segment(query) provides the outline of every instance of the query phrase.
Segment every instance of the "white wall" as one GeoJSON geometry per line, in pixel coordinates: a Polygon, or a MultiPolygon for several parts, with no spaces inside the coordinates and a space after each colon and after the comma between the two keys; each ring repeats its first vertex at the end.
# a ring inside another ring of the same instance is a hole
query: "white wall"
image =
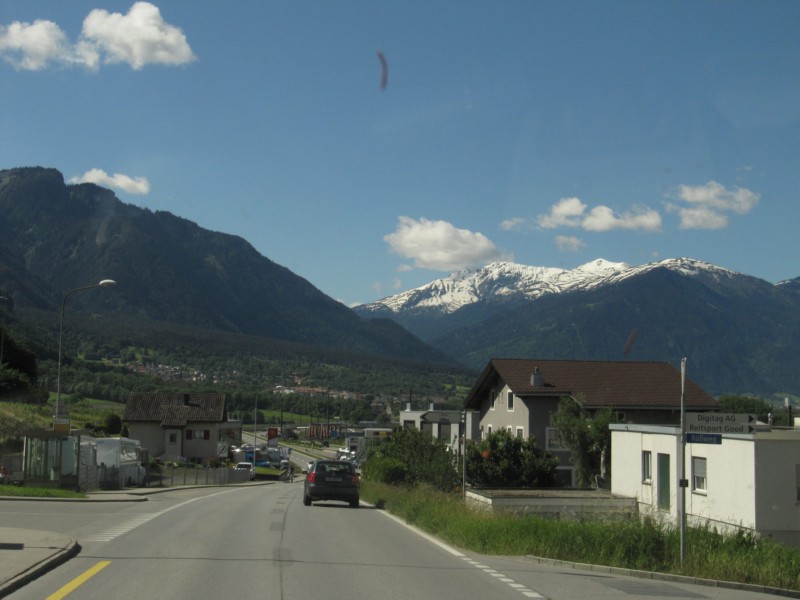
{"type": "MultiPolygon", "coordinates": [[[[761,535],[794,545],[800,545],[800,504],[797,499],[798,484],[796,465],[800,465],[800,430],[760,431],[752,434],[723,435],[721,444],[686,444],[685,475],[689,482],[686,492],[686,510],[688,524],[713,526],[722,532],[741,528],[756,531],[761,535]],[[695,490],[693,484],[692,457],[706,458],[706,491],[695,490]]],[[[660,516],[674,523],[678,521],[677,505],[679,466],[679,428],[638,425],[613,424],[612,429],[612,493],[637,498],[642,513],[660,516]],[[669,512],[657,509],[657,453],[671,454],[670,485],[671,499],[669,512]],[[651,450],[653,478],[651,485],[642,481],[642,453],[651,450]]]]}

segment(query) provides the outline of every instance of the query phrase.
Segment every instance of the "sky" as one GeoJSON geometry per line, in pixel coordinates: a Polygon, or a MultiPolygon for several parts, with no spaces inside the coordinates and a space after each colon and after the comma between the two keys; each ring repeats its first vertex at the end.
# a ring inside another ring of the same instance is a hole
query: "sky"
{"type": "Polygon", "coordinates": [[[259,252],[350,307],[426,284],[457,270],[498,261],[570,269],[599,258],[638,265],[669,258],[691,257],[775,283],[800,276],[800,1],[647,1],[356,1],[116,2],[0,0],[0,169],[35,165],[59,169],[69,183],[93,182],[113,190],[121,201],[154,211],[167,211],[211,230],[242,237],[259,252]]]}

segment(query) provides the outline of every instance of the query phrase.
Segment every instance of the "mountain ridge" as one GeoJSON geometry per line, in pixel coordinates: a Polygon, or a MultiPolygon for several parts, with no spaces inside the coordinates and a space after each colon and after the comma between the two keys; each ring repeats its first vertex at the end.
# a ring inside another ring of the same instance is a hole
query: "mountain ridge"
{"type": "Polygon", "coordinates": [[[634,276],[655,268],[664,267],[682,271],[685,275],[718,277],[737,273],[697,259],[686,258],[668,259],[637,266],[631,266],[623,262],[613,262],[599,258],[572,269],[534,266],[498,261],[477,269],[464,269],[410,290],[355,307],[358,313],[377,312],[386,309],[396,314],[407,310],[430,309],[445,313],[451,313],[469,304],[511,297],[518,295],[527,300],[535,299],[545,294],[584,289],[619,281],[627,277],[634,276]]]}
{"type": "Polygon", "coordinates": [[[568,359],[677,361],[688,355],[693,367],[704,371],[692,377],[712,393],[786,394],[800,386],[796,355],[800,355],[800,278],[773,283],[695,259],[678,257],[635,266],[598,259],[571,270],[498,263],[478,269],[465,270],[395,296],[353,309],[360,314],[391,318],[432,345],[450,353],[467,367],[478,369],[495,357],[540,357],[568,359]]]}
{"type": "Polygon", "coordinates": [[[56,308],[64,291],[107,278],[117,281],[113,293],[81,294],[69,299],[74,311],[86,306],[169,323],[242,333],[291,342],[331,347],[395,358],[425,360],[454,365],[451,357],[429,346],[393,322],[365,320],[288,269],[261,255],[242,237],[207,230],[186,219],[161,211],[154,211],[121,202],[111,191],[90,183],[67,185],[59,170],[39,167],[0,170],[0,269],[4,291],[19,307],[56,308]]]}

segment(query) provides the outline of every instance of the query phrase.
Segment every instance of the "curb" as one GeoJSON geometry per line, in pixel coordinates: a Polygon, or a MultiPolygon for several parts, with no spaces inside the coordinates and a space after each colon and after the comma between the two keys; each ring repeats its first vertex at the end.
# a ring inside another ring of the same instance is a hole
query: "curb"
{"type": "Polygon", "coordinates": [[[16,576],[0,585],[0,598],[6,597],[47,572],[66,562],[75,556],[80,552],[81,548],[77,541],[73,538],[69,538],[69,543],[53,555],[44,559],[16,576]]]}
{"type": "Polygon", "coordinates": [[[731,589],[794,598],[800,598],[800,591],[772,587],[760,585],[707,579],[682,575],[638,570],[585,563],[580,563],[539,557],[526,554],[525,559],[540,564],[557,567],[562,567],[595,572],[677,583],[681,583],[726,589],[731,589]]]}

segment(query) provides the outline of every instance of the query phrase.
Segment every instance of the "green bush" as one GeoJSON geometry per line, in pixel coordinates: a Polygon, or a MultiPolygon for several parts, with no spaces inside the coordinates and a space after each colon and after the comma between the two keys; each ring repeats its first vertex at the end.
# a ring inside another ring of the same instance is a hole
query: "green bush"
{"type": "Polygon", "coordinates": [[[523,439],[513,436],[505,430],[500,430],[490,434],[478,443],[467,446],[467,468],[466,477],[468,482],[479,487],[553,487],[558,460],[537,447],[534,438],[523,439]]]}
{"type": "Polygon", "coordinates": [[[406,483],[409,477],[408,470],[402,462],[394,458],[383,456],[376,456],[365,464],[362,472],[365,479],[385,484],[394,485],[401,485],[406,483]]]}

